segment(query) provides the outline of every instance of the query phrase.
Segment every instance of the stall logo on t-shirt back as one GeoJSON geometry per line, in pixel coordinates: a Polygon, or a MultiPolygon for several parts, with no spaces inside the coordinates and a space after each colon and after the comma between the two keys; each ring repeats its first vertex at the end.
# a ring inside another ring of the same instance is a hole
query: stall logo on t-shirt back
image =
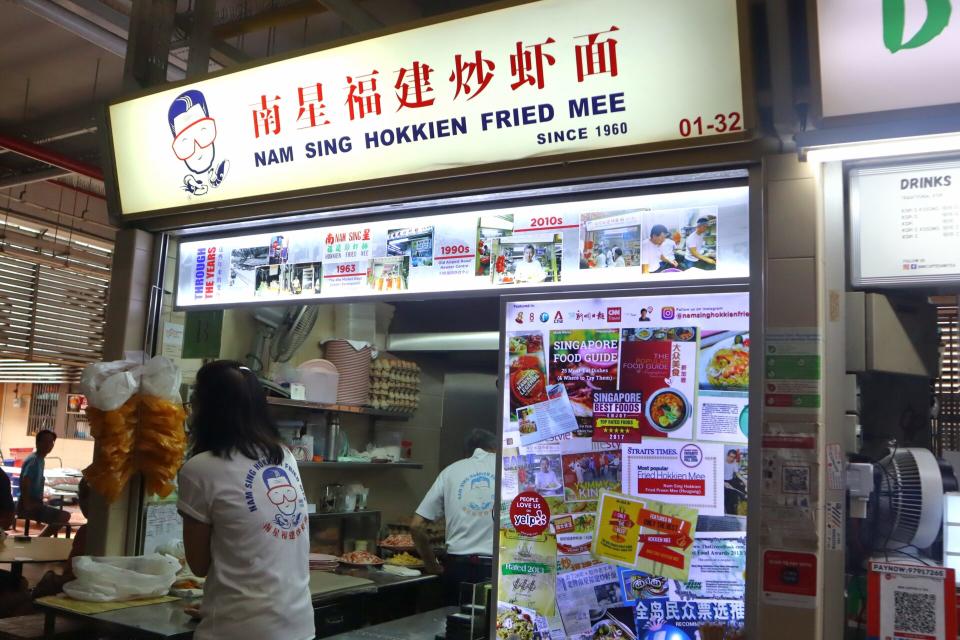
{"type": "Polygon", "coordinates": [[[267,517],[262,526],[263,531],[275,537],[285,540],[295,540],[306,532],[307,520],[304,516],[305,502],[297,485],[299,485],[295,471],[286,463],[281,466],[273,465],[264,460],[258,460],[247,473],[244,482],[246,506],[251,513],[260,512],[267,517]]]}
{"type": "Polygon", "coordinates": [[[462,480],[458,488],[457,497],[461,504],[461,509],[465,514],[475,516],[486,516],[490,514],[493,506],[494,488],[494,475],[488,472],[475,472],[462,480]]]}

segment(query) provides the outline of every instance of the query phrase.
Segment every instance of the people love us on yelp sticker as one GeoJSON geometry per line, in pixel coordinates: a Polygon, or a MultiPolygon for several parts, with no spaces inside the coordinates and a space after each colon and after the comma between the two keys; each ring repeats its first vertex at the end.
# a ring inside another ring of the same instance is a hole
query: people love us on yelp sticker
{"type": "Polygon", "coordinates": [[[545,499],[539,493],[528,491],[519,494],[513,499],[510,509],[511,522],[515,530],[523,536],[540,536],[547,528],[550,521],[550,511],[545,499]]]}

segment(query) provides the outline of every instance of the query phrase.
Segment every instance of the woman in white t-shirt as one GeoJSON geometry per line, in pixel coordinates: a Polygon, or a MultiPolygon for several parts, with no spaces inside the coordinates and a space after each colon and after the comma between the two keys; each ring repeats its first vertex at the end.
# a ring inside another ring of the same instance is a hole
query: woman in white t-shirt
{"type": "Polygon", "coordinates": [[[264,391],[253,372],[236,361],[216,361],[203,366],[198,373],[192,398],[191,437],[192,458],[180,469],[178,510],[184,519],[184,546],[188,563],[195,575],[207,577],[200,611],[202,618],[193,636],[198,640],[252,638],[282,638],[292,640],[309,640],[316,636],[309,584],[309,536],[306,500],[295,457],[284,445],[268,413],[264,391]]]}

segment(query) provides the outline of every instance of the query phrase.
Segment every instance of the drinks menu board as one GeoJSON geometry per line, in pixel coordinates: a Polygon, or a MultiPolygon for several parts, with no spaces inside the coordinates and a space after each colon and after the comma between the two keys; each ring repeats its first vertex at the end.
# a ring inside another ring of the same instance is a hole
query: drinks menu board
{"type": "Polygon", "coordinates": [[[516,624],[529,627],[533,637],[595,638],[600,637],[694,639],[701,624],[715,622],[736,627],[743,625],[747,500],[750,366],[749,297],[745,292],[675,296],[643,296],[522,301],[506,304],[505,329],[502,478],[500,500],[500,585],[497,628],[509,637],[516,624]],[[539,571],[538,581],[517,579],[516,551],[535,545],[556,555],[555,586],[539,571]],[[543,524],[526,543],[529,519],[522,507],[532,501],[539,506],[536,515],[543,524]],[[539,604],[524,589],[555,598],[555,603],[539,604]]]}
{"type": "Polygon", "coordinates": [[[960,283],[960,162],[954,161],[919,165],[862,168],[853,170],[850,175],[850,209],[853,282],[855,286],[877,285],[896,286],[960,283]]]}
{"type": "Polygon", "coordinates": [[[255,234],[185,241],[180,244],[176,305],[181,308],[257,302],[306,302],[361,296],[486,290],[644,281],[665,281],[747,277],[749,273],[748,187],[726,188],[618,197],[445,214],[403,219],[296,229],[277,228],[255,234]]]}

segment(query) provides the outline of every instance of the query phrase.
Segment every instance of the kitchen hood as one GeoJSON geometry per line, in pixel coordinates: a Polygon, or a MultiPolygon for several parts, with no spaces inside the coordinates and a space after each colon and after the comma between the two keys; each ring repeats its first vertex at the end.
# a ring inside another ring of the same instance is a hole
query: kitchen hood
{"type": "Polygon", "coordinates": [[[387,351],[391,352],[410,351],[433,352],[444,351],[498,351],[500,344],[500,336],[498,331],[471,331],[469,332],[434,332],[390,334],[387,338],[387,351]]]}

